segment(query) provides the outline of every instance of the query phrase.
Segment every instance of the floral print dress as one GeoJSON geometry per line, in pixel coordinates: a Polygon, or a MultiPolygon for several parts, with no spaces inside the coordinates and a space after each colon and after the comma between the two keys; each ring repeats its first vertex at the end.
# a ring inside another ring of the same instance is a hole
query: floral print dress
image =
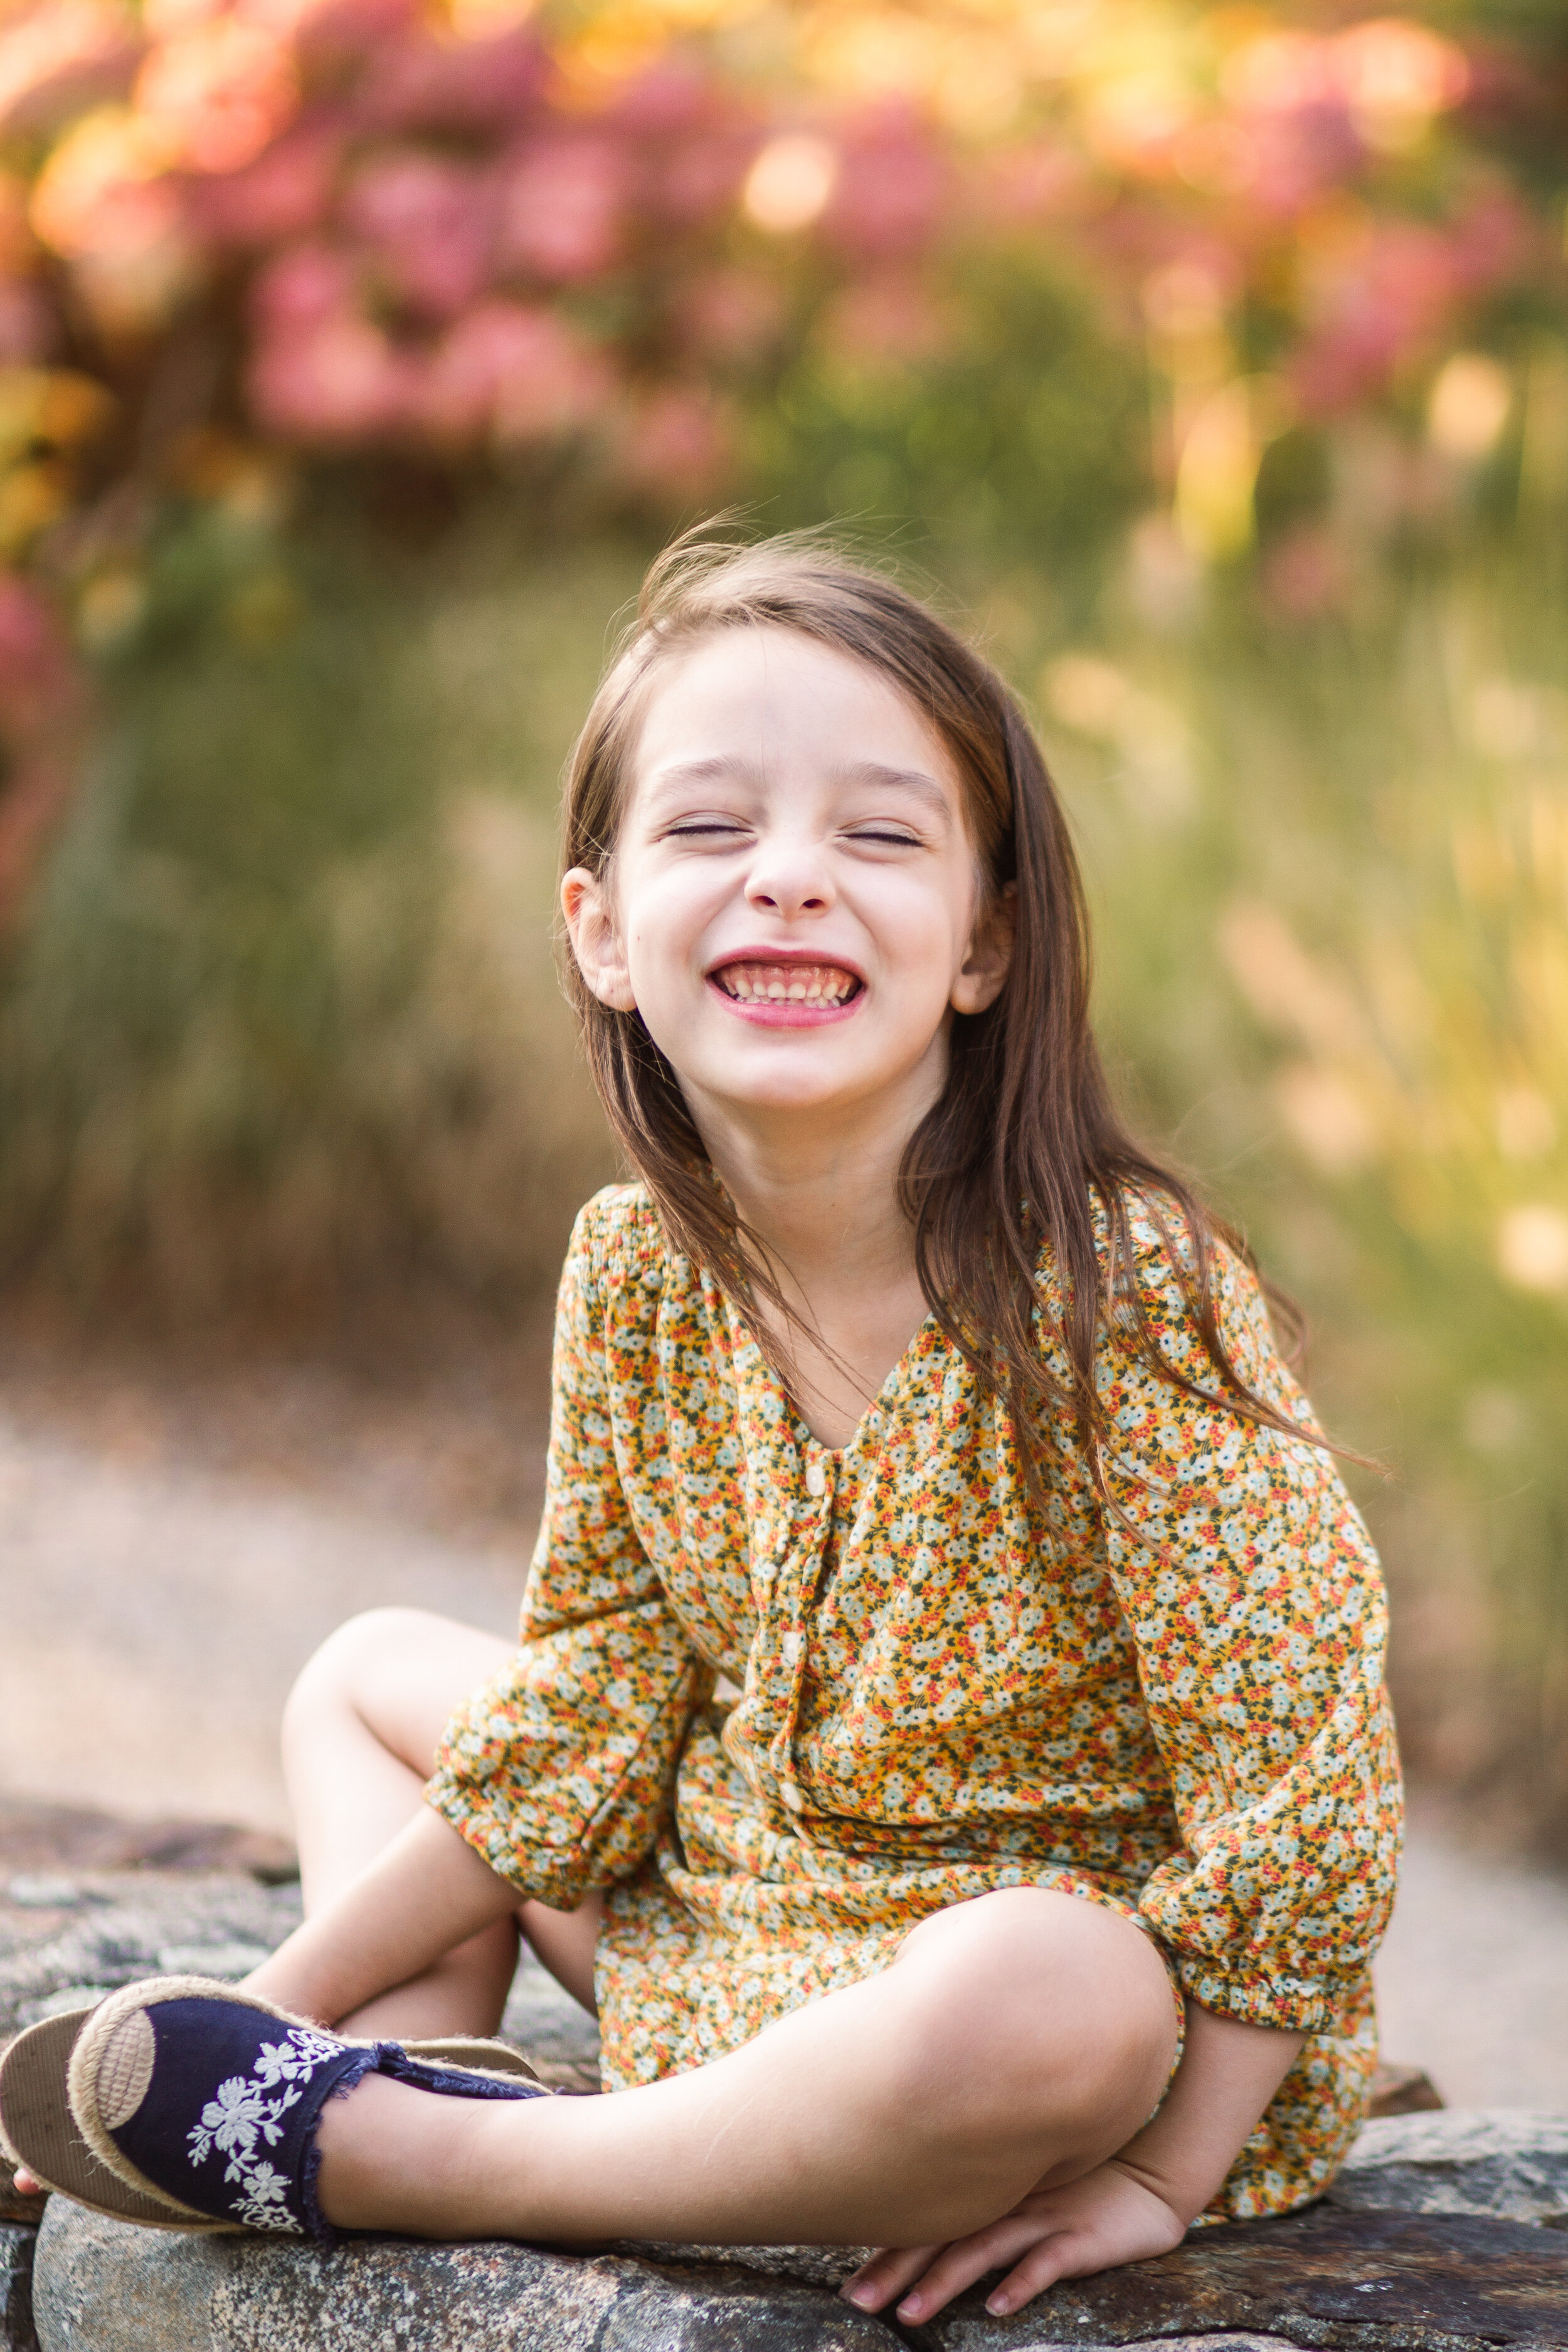
{"type": "MultiPolygon", "coordinates": [[[[741,1318],[703,1273],[670,1250],[647,1192],[634,1185],[601,1192],[579,1216],[560,1289],[546,1508],[514,1661],[456,1715],[426,1795],[519,1895],[563,1909],[607,1886],[597,1974],[605,2085],[626,2087],[710,2061],[796,2005],[886,1968],[906,1932],[935,1910],[1003,1886],[1042,1885],[1123,1910],[1156,1940],[1177,1991],[1220,2015],[1306,2032],[1308,2042],[1210,2210],[1214,2219],[1285,2210],[1331,2179],[1364,2113],[1376,2042],[1368,1967],[1392,1905],[1400,1828],[1399,1770],[1384,1683],[1384,1601],[1372,1544],[1324,1450],[1186,1395],[1154,1373],[1114,1314],[1103,1325],[1096,1376],[1111,1432],[1106,1475],[1122,1517],[1103,1507],[1065,1418],[1041,1501],[1028,1498],[1009,1421],[932,1321],[922,1326],[842,1452],[812,1437],[741,1318]]],[[[1305,1431],[1316,1425],[1276,1349],[1255,1277],[1222,1251],[1216,1275],[1221,1330],[1242,1376],[1305,1431]]],[[[1136,1273],[1164,1359],[1203,1386],[1215,1380],[1154,1222],[1133,1202],[1136,1273]]],[[[1042,1344],[1051,1347],[1052,1276],[1042,1270],[1042,1344]]]]}

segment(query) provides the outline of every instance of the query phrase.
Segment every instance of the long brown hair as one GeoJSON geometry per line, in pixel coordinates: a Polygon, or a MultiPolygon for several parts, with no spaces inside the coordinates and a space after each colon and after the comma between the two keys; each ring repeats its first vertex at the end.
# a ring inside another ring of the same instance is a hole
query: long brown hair
{"type": "MultiPolygon", "coordinates": [[[[944,1332],[1016,1424],[1029,1485],[1038,1491],[1041,1423],[1066,1406],[1101,1495],[1104,1417],[1092,1376],[1098,1333],[1113,1297],[1135,1346],[1171,1384],[1299,1436],[1304,1433],[1248,1388],[1231,1360],[1217,1326],[1213,1281],[1215,1239],[1247,1253],[1180,1175],[1142,1150],[1117,1114],[1089,1024],[1089,935],[1082,882],[1063,809],[1026,717],[996,671],[939,617],[885,574],[846,559],[816,534],[746,544],[689,534],[657,561],[574,750],[564,798],[563,865],[602,874],[613,855],[650,682],[669,657],[722,629],[784,626],[852,657],[895,684],[945,744],[962,778],[984,892],[1016,888],[1016,936],[1007,980],[988,1011],[952,1018],[946,1088],[908,1142],[898,1180],[924,1297],[944,1332]],[[1184,1375],[1160,1351],[1133,1270],[1129,1198],[1153,1217],[1217,1380],[1212,1393],[1184,1375]],[[1050,1370],[1038,1323],[1042,1251],[1057,1267],[1065,1383],[1050,1370]]],[[[785,1329],[802,1327],[760,1238],[746,1229],[714,1177],[673,1070],[636,1012],[610,1010],[595,996],[568,952],[566,982],[582,1025],[590,1068],[615,1132],[656,1203],[668,1240],[732,1298],[787,1382],[791,1368],[756,1311],[764,1300],[785,1329]]]]}

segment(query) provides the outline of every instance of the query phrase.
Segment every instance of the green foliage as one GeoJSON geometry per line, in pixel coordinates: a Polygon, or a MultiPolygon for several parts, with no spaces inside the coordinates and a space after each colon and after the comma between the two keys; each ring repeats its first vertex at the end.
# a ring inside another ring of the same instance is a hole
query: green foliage
{"type": "Polygon", "coordinates": [[[910,352],[818,331],[784,373],[773,402],[754,415],[747,470],[768,519],[787,526],[836,515],[861,516],[880,525],[919,516],[922,530],[959,559],[989,566],[1048,554],[1054,570],[1081,593],[1093,584],[1108,547],[1151,493],[1146,446],[1149,394],[1141,362],[1096,312],[1087,289],[1034,244],[990,244],[973,253],[947,296],[935,295],[925,328],[936,348],[910,352]]]}

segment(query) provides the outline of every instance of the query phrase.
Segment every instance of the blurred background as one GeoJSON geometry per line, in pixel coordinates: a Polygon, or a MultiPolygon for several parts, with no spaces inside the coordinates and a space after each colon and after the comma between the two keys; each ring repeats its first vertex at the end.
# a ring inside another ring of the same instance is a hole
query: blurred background
{"type": "MultiPolygon", "coordinates": [[[[552,970],[553,812],[561,762],[642,564],[674,527],[730,506],[768,529],[836,519],[975,631],[1029,702],[1071,804],[1097,908],[1101,1032],[1141,1127],[1198,1174],[1312,1318],[1310,1380],[1335,1432],[1388,1466],[1357,1480],[1394,1588],[1396,1705],[1423,1819],[1471,1860],[1412,1878],[1423,1943],[1490,1922],[1467,1965],[1482,1994],[1525,1929],[1560,1956],[1568,1895],[1540,1874],[1568,1861],[1568,18],[1547,0],[1438,0],[1420,13],[1163,0],[9,0],[0,39],[0,1785],[41,1797],[283,1824],[269,1728],[291,1665],[351,1608],[410,1598],[504,1628],[512,1621],[540,1488],[550,1295],[573,1210],[614,1169],[552,970]]],[[[1518,1999],[1558,2008],[1556,2103],[1568,2106],[1568,2020],[1558,1965],[1518,1999]]]]}

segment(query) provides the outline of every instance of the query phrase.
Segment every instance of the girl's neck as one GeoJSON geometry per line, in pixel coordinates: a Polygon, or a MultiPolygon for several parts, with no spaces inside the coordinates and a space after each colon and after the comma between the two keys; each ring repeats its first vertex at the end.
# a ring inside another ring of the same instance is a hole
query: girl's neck
{"type": "Polygon", "coordinates": [[[916,1274],[911,1227],[898,1200],[898,1170],[917,1118],[889,1118],[882,1106],[874,1116],[836,1121],[830,1129],[785,1114],[766,1121],[709,1117],[700,1121],[710,1160],[744,1224],[767,1248],[781,1290],[805,1327],[778,1328],[780,1318],[763,1314],[778,1352],[792,1366],[795,1402],[816,1436],[832,1446],[844,1445],[926,1316],[926,1306],[916,1274]]]}
{"type": "Polygon", "coordinates": [[[786,1293],[798,1286],[802,1306],[825,1286],[837,1286],[847,1276],[857,1287],[913,1272],[912,1232],[898,1199],[898,1175],[907,1139],[901,1122],[890,1126],[874,1118],[824,1129],[807,1118],[795,1119],[786,1113],[766,1122],[703,1118],[702,1130],[712,1165],[745,1225],[758,1237],[784,1272],[786,1293]]]}

